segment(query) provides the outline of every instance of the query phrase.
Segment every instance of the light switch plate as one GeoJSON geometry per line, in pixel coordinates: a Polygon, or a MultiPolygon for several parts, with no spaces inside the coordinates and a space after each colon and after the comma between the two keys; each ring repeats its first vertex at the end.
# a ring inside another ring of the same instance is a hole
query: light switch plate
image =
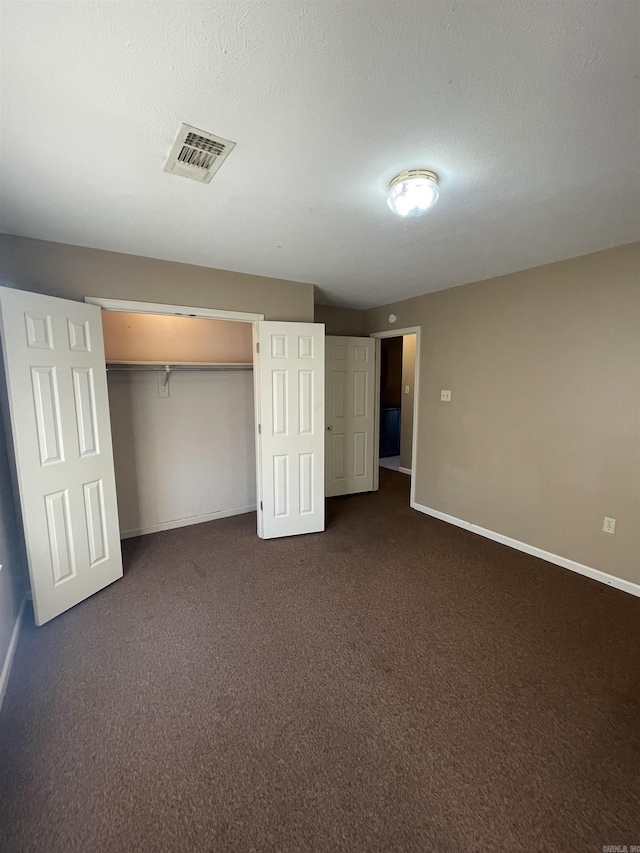
{"type": "Polygon", "coordinates": [[[451,390],[441,390],[441,401],[446,402],[452,401],[451,400],[451,390]]]}

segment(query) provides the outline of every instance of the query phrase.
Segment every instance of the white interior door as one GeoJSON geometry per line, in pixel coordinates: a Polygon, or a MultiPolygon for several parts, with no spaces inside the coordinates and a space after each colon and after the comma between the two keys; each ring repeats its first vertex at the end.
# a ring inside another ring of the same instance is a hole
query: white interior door
{"type": "Polygon", "coordinates": [[[325,489],[327,497],[374,490],[375,382],[375,340],[371,338],[326,336],[326,476],[325,489]]]}
{"type": "Polygon", "coordinates": [[[43,624],[122,576],[122,567],[101,318],[99,307],[7,288],[0,288],[1,329],[11,428],[36,623],[43,624]]]}
{"type": "Polygon", "coordinates": [[[255,377],[256,384],[258,535],[264,539],[324,531],[324,326],[320,324],[261,321],[257,323],[255,377]]]}

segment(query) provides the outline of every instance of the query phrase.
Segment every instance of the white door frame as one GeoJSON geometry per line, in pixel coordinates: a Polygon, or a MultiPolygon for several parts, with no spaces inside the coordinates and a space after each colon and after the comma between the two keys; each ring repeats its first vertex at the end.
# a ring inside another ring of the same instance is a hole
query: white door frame
{"type": "Polygon", "coordinates": [[[264,320],[264,314],[184,306],[160,303],[152,303],[95,297],[85,297],[85,302],[96,305],[105,310],[133,313],[171,315],[192,318],[213,319],[237,322],[252,323],[252,362],[254,369],[254,427],[256,451],[256,505],[259,525],[260,521],[261,478],[260,447],[258,431],[260,408],[259,389],[257,385],[256,354],[256,342],[258,338],[258,323],[264,320]]]}
{"type": "Polygon", "coordinates": [[[415,476],[417,451],[419,393],[420,387],[419,378],[421,342],[421,326],[416,326],[370,333],[370,337],[376,338],[376,383],[374,421],[374,490],[378,490],[379,486],[379,427],[380,405],[381,353],[381,339],[385,338],[402,337],[409,334],[416,334],[416,345],[414,383],[412,454],[412,460],[410,494],[410,506],[413,507],[415,503],[415,476]]]}

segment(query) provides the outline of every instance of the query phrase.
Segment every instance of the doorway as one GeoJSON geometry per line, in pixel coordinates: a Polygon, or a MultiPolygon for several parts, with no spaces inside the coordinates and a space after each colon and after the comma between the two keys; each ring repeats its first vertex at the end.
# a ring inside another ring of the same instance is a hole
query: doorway
{"type": "Polygon", "coordinates": [[[121,539],[256,511],[256,464],[255,459],[252,330],[250,323],[215,319],[102,310],[102,317],[113,450],[121,539]]]}
{"type": "Polygon", "coordinates": [[[85,300],[101,308],[120,532],[123,539],[256,510],[256,456],[254,432],[253,349],[253,327],[263,317],[209,309],[89,298],[85,300]]]}
{"type": "Polygon", "coordinates": [[[377,387],[376,434],[375,439],[376,455],[374,475],[376,479],[375,488],[379,487],[380,468],[387,469],[411,478],[411,493],[410,504],[414,502],[414,477],[417,431],[418,385],[420,342],[420,327],[412,327],[370,334],[376,339],[377,353],[377,387]]]}

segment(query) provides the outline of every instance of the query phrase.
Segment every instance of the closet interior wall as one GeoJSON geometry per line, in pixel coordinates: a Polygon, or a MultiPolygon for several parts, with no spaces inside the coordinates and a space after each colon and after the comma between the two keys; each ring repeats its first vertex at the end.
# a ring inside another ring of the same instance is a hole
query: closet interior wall
{"type": "Polygon", "coordinates": [[[251,324],[209,319],[102,311],[107,365],[127,363],[127,369],[108,369],[108,384],[120,526],[123,538],[256,510],[254,415],[251,324]],[[168,378],[162,370],[131,370],[129,366],[136,361],[161,365],[188,363],[205,369],[171,371],[168,378]],[[207,366],[246,363],[247,370],[211,369],[207,366]]]}

